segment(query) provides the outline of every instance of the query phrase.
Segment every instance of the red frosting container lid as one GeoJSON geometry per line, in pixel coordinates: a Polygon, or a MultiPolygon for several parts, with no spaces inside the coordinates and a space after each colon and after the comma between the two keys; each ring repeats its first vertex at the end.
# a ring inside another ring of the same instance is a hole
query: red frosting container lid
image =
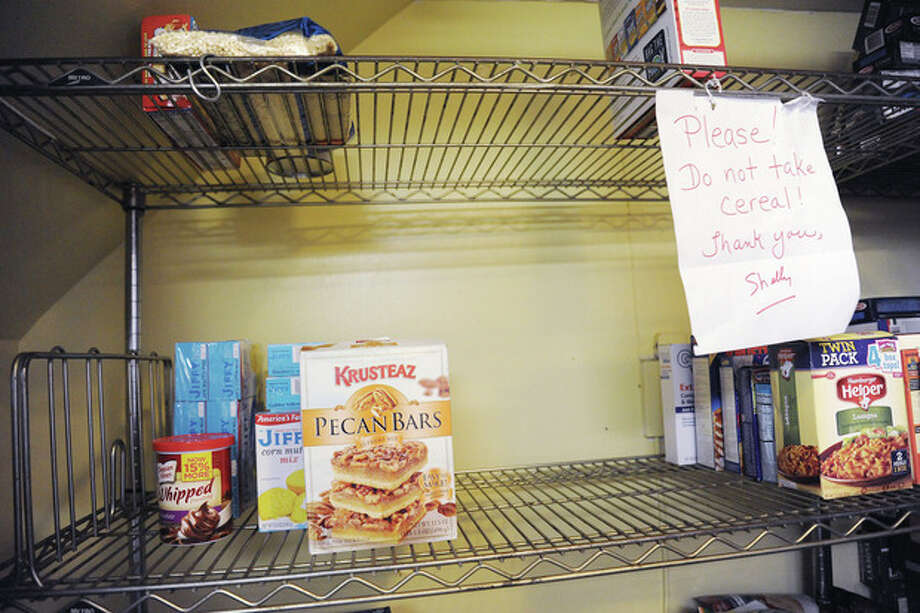
{"type": "Polygon", "coordinates": [[[220,433],[204,433],[200,434],[191,434],[177,435],[159,438],[153,441],[153,447],[156,452],[173,453],[203,451],[228,447],[234,445],[235,439],[232,434],[220,433]]]}

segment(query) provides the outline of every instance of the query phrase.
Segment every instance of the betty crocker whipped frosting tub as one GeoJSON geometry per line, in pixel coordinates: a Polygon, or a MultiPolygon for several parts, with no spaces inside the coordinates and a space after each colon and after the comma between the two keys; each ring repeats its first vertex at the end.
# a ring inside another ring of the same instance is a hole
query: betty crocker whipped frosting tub
{"type": "Polygon", "coordinates": [[[912,487],[903,377],[897,339],[888,333],[842,334],[770,347],[771,375],[775,416],[778,480],[781,485],[814,493],[828,499],[912,487]]]}
{"type": "Polygon", "coordinates": [[[228,434],[189,434],[165,437],[154,440],[153,445],[157,458],[158,501],[160,512],[160,538],[167,543],[182,545],[209,542],[227,535],[232,529],[232,497],[230,448],[235,438],[228,434]]]}

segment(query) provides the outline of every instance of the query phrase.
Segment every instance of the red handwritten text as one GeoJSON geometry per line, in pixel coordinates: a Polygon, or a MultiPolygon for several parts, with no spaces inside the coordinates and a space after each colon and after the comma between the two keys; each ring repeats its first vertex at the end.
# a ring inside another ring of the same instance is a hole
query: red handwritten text
{"type": "Polygon", "coordinates": [[[803,159],[799,158],[796,152],[793,152],[793,160],[789,161],[779,161],[774,153],[772,157],[773,163],[768,166],[769,169],[773,170],[777,179],[788,176],[797,177],[804,177],[815,174],[816,171],[811,163],[806,163],[803,159]]]}
{"type": "Polygon", "coordinates": [[[761,194],[749,197],[740,198],[732,197],[727,195],[723,197],[720,206],[721,212],[727,216],[731,216],[749,214],[759,210],[763,212],[771,212],[782,209],[792,210],[792,201],[788,188],[783,188],[783,194],[761,194]]]}
{"type": "Polygon", "coordinates": [[[798,229],[796,230],[778,230],[773,234],[774,244],[771,250],[772,255],[777,259],[782,259],[786,253],[787,245],[795,241],[818,241],[823,240],[823,232],[816,229],[798,229]]]}
{"type": "Polygon", "coordinates": [[[763,144],[771,142],[771,138],[763,134],[758,126],[717,126],[711,127],[708,119],[705,115],[701,118],[695,114],[686,114],[676,118],[673,123],[678,125],[687,139],[687,146],[692,149],[694,142],[708,149],[740,148],[750,144],[763,144]]]}
{"type": "Polygon", "coordinates": [[[725,253],[729,255],[751,249],[767,250],[762,241],[762,236],[756,229],[752,229],[750,238],[746,237],[742,238],[732,238],[725,236],[722,232],[718,230],[713,234],[712,239],[711,251],[703,250],[702,255],[707,258],[713,258],[721,253],[725,253]]]}
{"type": "Polygon", "coordinates": [[[745,282],[751,286],[749,295],[753,296],[759,292],[777,285],[784,285],[792,288],[792,278],[786,274],[784,266],[780,266],[779,270],[775,270],[772,276],[764,277],[758,272],[754,272],[748,273],[745,277],[745,282]]]}

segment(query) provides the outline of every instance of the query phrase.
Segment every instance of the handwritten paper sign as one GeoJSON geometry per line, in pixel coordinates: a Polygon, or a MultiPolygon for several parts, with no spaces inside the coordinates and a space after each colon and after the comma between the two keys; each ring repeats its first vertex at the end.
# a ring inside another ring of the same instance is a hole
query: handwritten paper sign
{"type": "Polygon", "coordinates": [[[780,100],[698,96],[689,91],[657,91],[656,116],[676,235],[680,269],[698,355],[842,332],[851,318],[859,293],[859,280],[850,231],[822,143],[814,99],[800,98],[784,104],[780,100]]]}

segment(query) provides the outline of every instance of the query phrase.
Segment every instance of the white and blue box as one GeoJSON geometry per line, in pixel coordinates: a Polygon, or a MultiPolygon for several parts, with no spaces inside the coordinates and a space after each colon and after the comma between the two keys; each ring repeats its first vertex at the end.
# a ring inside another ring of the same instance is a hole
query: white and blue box
{"type": "Polygon", "coordinates": [[[176,401],[193,402],[208,400],[208,344],[200,342],[180,342],[175,344],[174,370],[175,374],[175,397],[176,401]]]}
{"type": "Polygon", "coordinates": [[[659,374],[662,402],[663,428],[665,443],[665,458],[668,462],[680,465],[697,463],[694,405],[693,375],[691,367],[692,355],[690,343],[660,343],[657,348],[659,359],[659,374]]]}
{"type": "Polygon", "coordinates": [[[234,340],[232,341],[211,342],[207,344],[208,393],[207,400],[238,400],[250,397],[254,394],[249,342],[234,340]]]}
{"type": "Polygon", "coordinates": [[[265,402],[266,410],[271,413],[286,413],[300,410],[301,395],[300,390],[300,377],[274,377],[268,376],[265,381],[265,402]]]}
{"type": "Polygon", "coordinates": [[[267,345],[267,373],[268,377],[296,377],[300,375],[300,352],[303,347],[313,348],[328,347],[330,344],[312,343],[287,343],[285,344],[271,344],[267,345]]]}
{"type": "Polygon", "coordinates": [[[241,510],[254,502],[254,442],[253,437],[254,399],[250,397],[242,400],[220,400],[208,402],[206,407],[207,431],[211,433],[227,433],[235,435],[235,443],[231,449],[231,465],[233,496],[233,517],[239,517],[241,510]]]}
{"type": "Polygon", "coordinates": [[[299,376],[300,372],[300,361],[299,356],[301,343],[291,343],[287,344],[271,344],[267,345],[267,373],[269,378],[280,377],[290,377],[299,376]]]}
{"type": "Polygon", "coordinates": [[[175,401],[173,420],[173,434],[177,435],[186,434],[199,434],[207,432],[206,408],[207,403],[203,401],[192,402],[184,401],[175,401]]]}

